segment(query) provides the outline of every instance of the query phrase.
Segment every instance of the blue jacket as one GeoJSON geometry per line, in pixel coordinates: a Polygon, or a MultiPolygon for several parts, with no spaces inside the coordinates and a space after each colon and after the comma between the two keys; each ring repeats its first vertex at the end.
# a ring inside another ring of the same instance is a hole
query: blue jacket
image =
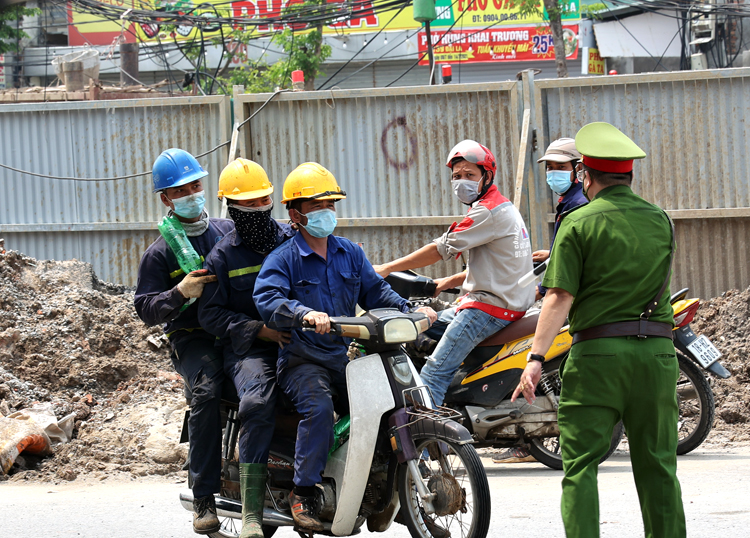
{"type": "MultiPolygon", "coordinates": [[[[180,268],[176,258],[164,239],[160,236],[155,242],[150,245],[143,255],[138,270],[138,280],[134,300],[136,311],[143,322],[150,326],[164,323],[164,332],[173,340],[194,330],[201,329],[198,319],[198,301],[195,302],[182,312],[180,310],[186,301],[175,286],[184,278],[184,272],[180,268]]],[[[234,229],[234,223],[228,219],[210,218],[208,229],[200,236],[187,238],[201,257],[205,258],[222,237],[234,229]]]]}
{"type": "MultiPolygon", "coordinates": [[[[257,335],[264,324],[253,300],[253,291],[258,274],[266,256],[251,249],[243,242],[238,233],[234,230],[220,241],[206,259],[205,267],[218,278],[217,282],[206,284],[200,300],[198,316],[201,326],[207,331],[217,337],[224,348],[224,358],[229,361],[244,358],[250,351],[257,351],[264,355],[271,351],[276,358],[279,347],[276,342],[256,340],[257,335]]],[[[290,225],[277,223],[277,247],[295,234],[290,225]]]]}
{"type": "MultiPolygon", "coordinates": [[[[561,224],[565,213],[575,208],[588,203],[588,201],[582,191],[582,184],[577,181],[559,198],[556,210],[556,216],[550,248],[551,252],[557,232],[561,224]]],[[[537,288],[542,296],[546,295],[547,288],[538,283],[537,288]]]]}
{"type": "Polygon", "coordinates": [[[260,271],[255,286],[255,303],[264,321],[270,328],[292,332],[292,341],[280,351],[278,368],[281,372],[292,359],[293,364],[304,361],[314,362],[334,370],[343,371],[347,362],[347,346],[351,340],[329,334],[323,335],[299,330],[304,316],[312,310],[326,313],[331,316],[354,316],[357,303],[365,310],[382,307],[396,308],[405,312],[409,311],[410,303],[401,297],[375,272],[361,247],[342,237],[328,236],[327,260],[313,253],[301,233],[269,254],[260,271]]]}

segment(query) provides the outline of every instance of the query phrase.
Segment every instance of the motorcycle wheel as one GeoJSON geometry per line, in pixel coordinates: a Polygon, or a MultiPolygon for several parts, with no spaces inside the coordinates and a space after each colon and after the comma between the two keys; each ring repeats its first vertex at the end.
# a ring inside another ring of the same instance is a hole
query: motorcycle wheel
{"type": "MultiPolygon", "coordinates": [[[[531,439],[529,446],[529,451],[536,460],[553,469],[558,470],[563,469],[559,436],[537,439],[531,439]]],[[[614,428],[609,449],[599,462],[602,463],[608,459],[616,449],[622,439],[624,432],[624,427],[621,421],[614,428]]],[[[561,388],[561,382],[558,369],[553,369],[548,374],[548,378],[554,390],[555,395],[559,396],[561,388]]]]}
{"type": "MultiPolygon", "coordinates": [[[[218,532],[212,533],[208,535],[211,538],[238,538],[240,534],[242,526],[242,520],[228,517],[219,517],[220,524],[221,526],[218,532]]],[[[270,538],[275,534],[279,527],[264,525],[262,527],[264,538],[270,538]]]]}
{"type": "Polygon", "coordinates": [[[680,373],[677,383],[677,393],[679,409],[677,455],[683,455],[689,453],[700,445],[706,439],[712,428],[714,419],[715,409],[714,395],[708,381],[698,365],[678,351],[677,355],[680,373]]]}
{"type": "Polygon", "coordinates": [[[425,515],[420,496],[417,492],[412,476],[405,464],[400,466],[398,478],[398,487],[401,506],[401,516],[412,537],[417,538],[444,538],[449,535],[464,538],[486,538],[489,527],[491,507],[489,486],[484,468],[478,455],[472,445],[462,445],[452,442],[433,439],[416,439],[417,453],[421,454],[419,465],[425,485],[434,493],[438,494],[435,503],[445,515],[425,515]],[[440,477],[446,477],[443,482],[437,482],[440,477]],[[453,497],[445,491],[453,491],[453,497]]]}

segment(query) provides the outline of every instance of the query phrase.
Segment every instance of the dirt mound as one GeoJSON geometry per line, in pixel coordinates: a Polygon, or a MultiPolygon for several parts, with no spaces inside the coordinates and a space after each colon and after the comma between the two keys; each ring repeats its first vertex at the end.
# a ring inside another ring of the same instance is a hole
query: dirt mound
{"type": "Polygon", "coordinates": [[[56,447],[55,457],[36,462],[29,458],[21,460],[11,472],[15,479],[38,477],[72,479],[82,472],[123,471],[137,475],[170,473],[181,469],[188,445],[178,445],[178,439],[184,405],[181,379],[172,372],[168,346],[160,327],[149,328],[138,318],[133,306],[133,290],[100,281],[89,264],[77,261],[37,261],[12,250],[0,256],[0,413],[5,414],[28,407],[39,401],[51,401],[58,418],[73,412],[76,416],[73,442],[56,447]]]}
{"type": "Polygon", "coordinates": [[[711,377],[716,404],[716,417],[713,429],[707,441],[722,444],[734,442],[750,442],[750,359],[750,288],[743,291],[731,290],[718,297],[702,303],[691,326],[696,334],[707,336],[723,354],[720,361],[733,375],[727,380],[711,377]]]}

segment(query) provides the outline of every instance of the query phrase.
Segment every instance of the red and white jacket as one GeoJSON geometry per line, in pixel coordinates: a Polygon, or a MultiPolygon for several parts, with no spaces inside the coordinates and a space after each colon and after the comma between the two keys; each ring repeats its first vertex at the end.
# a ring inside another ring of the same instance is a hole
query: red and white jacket
{"type": "Polygon", "coordinates": [[[494,184],[481,199],[474,202],[463,220],[459,223],[454,223],[445,234],[434,240],[441,256],[445,260],[463,255],[467,265],[467,275],[463,287],[468,293],[460,300],[459,309],[476,308],[502,319],[513,321],[519,319],[534,302],[535,286],[523,288],[518,286],[518,279],[533,269],[532,253],[528,230],[519,212],[511,202],[499,193],[494,184]]]}

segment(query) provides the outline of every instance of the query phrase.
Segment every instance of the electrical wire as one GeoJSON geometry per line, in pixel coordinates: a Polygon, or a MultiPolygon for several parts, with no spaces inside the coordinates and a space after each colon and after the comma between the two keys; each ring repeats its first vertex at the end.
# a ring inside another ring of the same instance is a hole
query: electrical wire
{"type": "MultiPolygon", "coordinates": [[[[62,176],[56,176],[27,171],[4,164],[0,162],[0,167],[17,173],[54,180],[65,180],[91,182],[123,180],[153,174],[149,171],[127,175],[104,178],[85,178],[62,176]]],[[[235,130],[239,130],[249,122],[275,98],[281,93],[291,91],[287,89],[282,89],[275,92],[249,117],[237,126],[235,130]]],[[[196,159],[201,158],[225,146],[231,144],[231,139],[227,141],[217,145],[209,150],[194,156],[196,159]]]]}

